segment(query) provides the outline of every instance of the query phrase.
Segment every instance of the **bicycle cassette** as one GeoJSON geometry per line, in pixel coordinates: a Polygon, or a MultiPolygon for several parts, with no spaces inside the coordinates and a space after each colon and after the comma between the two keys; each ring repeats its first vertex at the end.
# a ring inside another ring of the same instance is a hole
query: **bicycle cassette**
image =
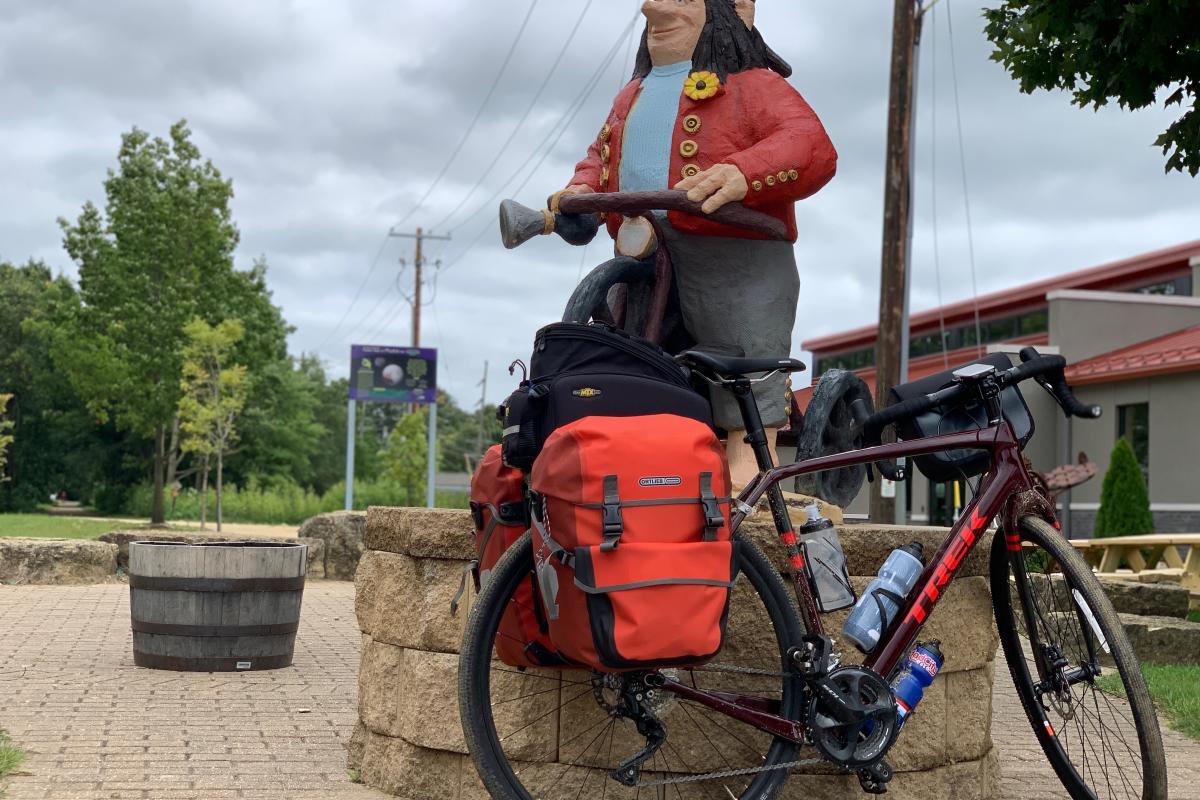
{"type": "Polygon", "coordinates": [[[886,681],[873,671],[856,665],[835,669],[823,680],[813,686],[813,698],[809,705],[808,726],[815,747],[831,763],[853,769],[870,766],[883,758],[894,742],[898,729],[894,694],[886,681]]]}

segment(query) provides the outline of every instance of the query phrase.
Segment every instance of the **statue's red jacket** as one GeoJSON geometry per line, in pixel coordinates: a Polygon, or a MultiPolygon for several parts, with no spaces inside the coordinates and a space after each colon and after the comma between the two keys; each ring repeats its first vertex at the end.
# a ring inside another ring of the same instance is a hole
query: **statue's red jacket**
{"type": "MultiPolygon", "coordinates": [[[[793,203],[817,193],[836,174],[837,153],[818,117],[798,92],[779,75],[763,68],[730,75],[716,96],[695,101],[682,92],[672,145],[670,170],[671,186],[688,175],[722,163],[738,166],[750,187],[743,203],[785,222],[792,242],[798,237],[793,203]]],[[[607,120],[585,158],[577,166],[571,185],[586,185],[598,192],[618,192],[624,125],[640,92],[641,79],[629,83],[618,95],[607,120]]],[[[679,230],[693,234],[761,239],[765,236],[679,212],[669,212],[669,221],[679,230]]],[[[620,215],[610,214],[606,223],[614,238],[621,221],[620,215]]]]}

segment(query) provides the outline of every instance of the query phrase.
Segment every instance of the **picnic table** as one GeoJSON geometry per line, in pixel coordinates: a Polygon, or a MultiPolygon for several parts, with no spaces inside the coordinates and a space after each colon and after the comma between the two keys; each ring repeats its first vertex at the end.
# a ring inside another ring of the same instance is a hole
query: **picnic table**
{"type": "Polygon", "coordinates": [[[1181,534],[1156,534],[1081,540],[1072,540],[1072,545],[1078,549],[1089,563],[1101,573],[1115,573],[1124,565],[1134,573],[1134,580],[1139,573],[1159,570],[1159,564],[1164,563],[1170,572],[1179,576],[1179,582],[1193,592],[1193,598],[1200,597],[1200,533],[1181,534]]]}

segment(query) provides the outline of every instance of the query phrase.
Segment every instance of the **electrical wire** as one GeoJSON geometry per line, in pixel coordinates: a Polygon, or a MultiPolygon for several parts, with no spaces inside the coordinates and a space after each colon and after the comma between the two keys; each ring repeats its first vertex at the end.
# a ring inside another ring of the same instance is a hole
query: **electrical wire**
{"type": "Polygon", "coordinates": [[[516,51],[517,47],[529,25],[539,0],[533,0],[501,66],[496,72],[494,80],[485,97],[463,135],[433,182],[414,206],[396,224],[401,225],[411,218],[424,204],[438,187],[459,155],[480,121],[484,111],[492,99],[504,76],[516,51]]]}
{"type": "MultiPolygon", "coordinates": [[[[490,88],[463,137],[433,183],[418,202],[396,225],[402,224],[412,217],[434,191],[455,160],[478,123],[484,110],[492,98],[531,20],[539,0],[532,0],[530,7],[490,88]]],[[[351,302],[331,332],[316,350],[321,350],[334,340],[360,299],[371,278],[377,269],[391,236],[385,236],[351,302]]]]}
{"type": "MultiPolygon", "coordinates": [[[[517,135],[528,120],[551,82],[574,41],[594,0],[588,0],[553,63],[546,72],[543,81],[520,119],[487,168],[468,192],[464,193],[455,208],[434,226],[435,230],[445,229],[448,223],[483,185],[503,158],[515,140],[517,135]]],[[[451,234],[458,228],[451,228],[449,232],[451,234]]]]}
{"type": "Polygon", "coordinates": [[[952,76],[962,181],[972,285],[974,316],[977,343],[980,355],[984,354],[981,326],[981,318],[971,210],[963,131],[953,24],[952,19],[952,3],[947,3],[946,8],[948,24],[952,76]]]}
{"type": "Polygon", "coordinates": [[[931,189],[933,256],[936,283],[937,303],[939,315],[939,335],[944,369],[950,369],[947,346],[947,337],[945,311],[940,263],[940,241],[938,219],[938,90],[938,75],[936,9],[930,6],[932,35],[931,40],[931,98],[930,107],[931,129],[931,189]]]}
{"type": "MultiPolygon", "coordinates": [[[[495,202],[511,183],[521,175],[542,149],[543,145],[550,142],[540,159],[517,189],[508,193],[515,195],[526,186],[557,145],[597,88],[599,80],[614,60],[621,44],[637,20],[636,15],[621,33],[601,64],[586,83],[585,87],[550,129],[546,137],[514,173],[471,215],[457,227],[462,228],[471,220],[492,209],[495,202]]],[[[491,219],[478,233],[465,249],[448,262],[443,272],[447,271],[459,262],[491,231],[495,221],[491,219]]]]}

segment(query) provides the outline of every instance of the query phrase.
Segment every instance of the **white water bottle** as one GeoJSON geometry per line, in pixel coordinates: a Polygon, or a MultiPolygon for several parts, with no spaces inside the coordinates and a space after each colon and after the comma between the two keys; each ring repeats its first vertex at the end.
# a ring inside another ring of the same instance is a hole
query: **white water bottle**
{"type": "Polygon", "coordinates": [[[814,503],[806,507],[808,520],[798,531],[804,549],[815,597],[821,613],[828,613],[853,606],[857,598],[849,578],[844,552],[837,532],[832,522],[821,515],[818,505],[814,503]]]}
{"type": "Polygon", "coordinates": [[[843,635],[864,653],[870,653],[876,648],[883,633],[890,624],[898,611],[901,603],[912,590],[924,568],[922,559],[923,551],[921,544],[914,542],[892,552],[881,569],[878,575],[863,594],[843,627],[843,635]]]}

